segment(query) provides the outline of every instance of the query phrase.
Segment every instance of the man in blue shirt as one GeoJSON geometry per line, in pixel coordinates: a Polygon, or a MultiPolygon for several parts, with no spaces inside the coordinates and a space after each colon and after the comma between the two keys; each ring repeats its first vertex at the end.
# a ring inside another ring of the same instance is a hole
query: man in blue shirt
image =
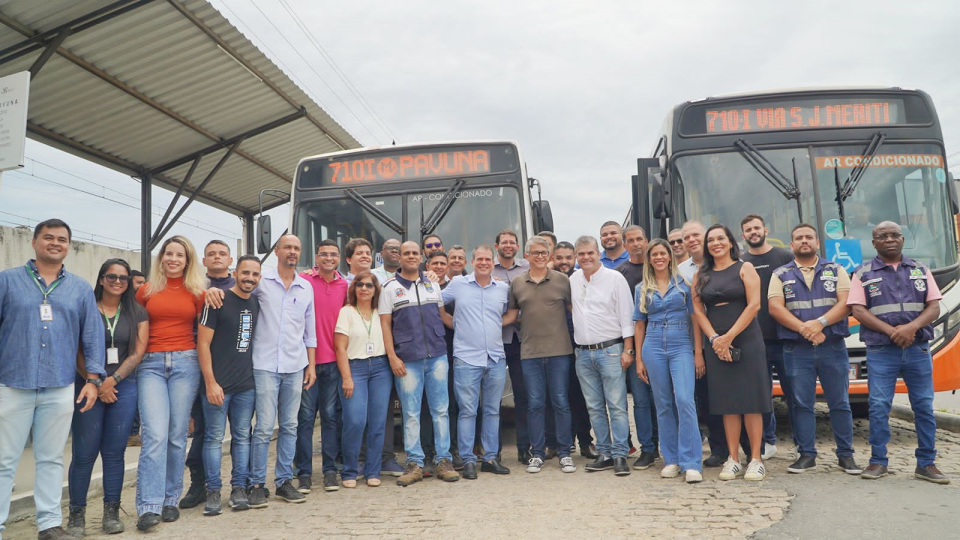
{"type": "Polygon", "coordinates": [[[502,336],[503,315],[507,310],[509,283],[492,279],[493,261],[493,249],[488,246],[479,246],[473,249],[472,263],[475,273],[465,276],[456,276],[441,292],[445,304],[456,303],[456,309],[453,316],[443,311],[444,323],[454,329],[454,383],[459,410],[458,429],[460,456],[464,463],[463,478],[477,479],[476,456],[473,451],[475,436],[477,409],[481,402],[483,406],[481,440],[484,451],[482,471],[497,474],[508,474],[510,470],[498,461],[500,419],[499,410],[506,379],[506,358],[502,336]]]}
{"type": "Polygon", "coordinates": [[[105,331],[91,286],[80,277],[66,272],[63,262],[70,250],[71,230],[67,224],[56,218],[36,225],[32,244],[37,257],[25,265],[0,272],[0,536],[9,513],[14,473],[32,429],[36,468],[34,497],[39,539],[71,538],[62,528],[61,499],[63,475],[63,452],[70,430],[74,408],[74,382],[77,377],[77,351],[82,351],[87,382],[81,386],[77,400],[82,414],[94,406],[98,393],[98,389],[105,375],[105,331]]]}
{"type": "Polygon", "coordinates": [[[600,243],[603,248],[603,252],[600,257],[600,262],[605,268],[614,269],[625,262],[629,260],[629,252],[624,248],[622,229],[618,223],[613,221],[607,221],[602,225],[600,233],[600,243]]]}

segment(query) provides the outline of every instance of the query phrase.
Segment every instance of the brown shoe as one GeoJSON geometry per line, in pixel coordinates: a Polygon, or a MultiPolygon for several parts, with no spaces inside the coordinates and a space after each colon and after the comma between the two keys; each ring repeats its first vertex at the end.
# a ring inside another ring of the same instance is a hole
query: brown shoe
{"type": "Polygon", "coordinates": [[[39,540],[74,540],[77,538],[69,534],[61,527],[53,527],[39,532],[38,537],[39,540]]]}
{"type": "Polygon", "coordinates": [[[417,482],[422,481],[423,477],[423,472],[420,466],[418,466],[415,462],[409,461],[406,465],[404,473],[397,480],[397,485],[404,487],[411,485],[417,482]]]}
{"type": "Polygon", "coordinates": [[[945,485],[950,483],[950,479],[939,471],[935,465],[931,464],[923,467],[918,466],[915,471],[915,477],[924,480],[934,483],[945,485]]]}
{"type": "Polygon", "coordinates": [[[128,439],[128,447],[141,446],[142,442],[141,435],[137,434],[138,435],[131,435],[128,439]]]}
{"type": "Polygon", "coordinates": [[[442,459],[436,466],[436,475],[442,480],[446,482],[457,482],[460,478],[459,474],[455,471],[450,460],[446,459],[442,459]]]}
{"type": "Polygon", "coordinates": [[[863,479],[875,480],[887,475],[888,471],[887,467],[879,464],[872,463],[867,466],[860,475],[863,479]]]}

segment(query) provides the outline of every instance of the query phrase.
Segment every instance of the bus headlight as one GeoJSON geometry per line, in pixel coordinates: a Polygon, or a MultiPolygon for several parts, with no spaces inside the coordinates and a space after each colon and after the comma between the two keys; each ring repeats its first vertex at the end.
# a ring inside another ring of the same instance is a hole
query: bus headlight
{"type": "Polygon", "coordinates": [[[960,310],[952,312],[947,319],[946,328],[948,331],[951,330],[960,324],[960,310]]]}
{"type": "Polygon", "coordinates": [[[936,324],[933,328],[933,340],[935,344],[943,337],[945,328],[945,324],[936,324]]]}

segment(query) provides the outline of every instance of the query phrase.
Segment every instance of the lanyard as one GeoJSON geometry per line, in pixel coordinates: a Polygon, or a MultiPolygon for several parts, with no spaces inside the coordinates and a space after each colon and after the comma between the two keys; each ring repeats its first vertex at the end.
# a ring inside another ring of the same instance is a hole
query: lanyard
{"type": "Polygon", "coordinates": [[[45,290],[40,281],[40,278],[29,265],[25,266],[43,296],[43,304],[47,304],[47,298],[57,287],[63,280],[63,277],[59,277],[45,290]]]}
{"type": "Polygon", "coordinates": [[[117,310],[112,320],[106,315],[104,307],[101,303],[100,305],[101,312],[105,319],[106,323],[106,328],[109,332],[111,337],[111,348],[115,348],[114,339],[114,335],[117,324],[118,324],[120,312],[123,306],[118,303],[117,310]]]}
{"type": "Polygon", "coordinates": [[[368,325],[367,320],[364,320],[363,316],[359,309],[355,306],[354,306],[360,317],[365,326],[368,337],[368,341],[370,340],[372,331],[373,317],[373,313],[371,310],[371,317],[368,325]]]}

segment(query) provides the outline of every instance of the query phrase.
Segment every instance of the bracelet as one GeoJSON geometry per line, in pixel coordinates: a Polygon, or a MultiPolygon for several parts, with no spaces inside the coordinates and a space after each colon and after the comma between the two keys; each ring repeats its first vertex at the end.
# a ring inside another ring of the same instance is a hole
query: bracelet
{"type": "Polygon", "coordinates": [[[715,334],[711,336],[710,336],[709,340],[710,344],[714,344],[713,343],[716,339],[720,337],[719,334],[715,334]]]}

